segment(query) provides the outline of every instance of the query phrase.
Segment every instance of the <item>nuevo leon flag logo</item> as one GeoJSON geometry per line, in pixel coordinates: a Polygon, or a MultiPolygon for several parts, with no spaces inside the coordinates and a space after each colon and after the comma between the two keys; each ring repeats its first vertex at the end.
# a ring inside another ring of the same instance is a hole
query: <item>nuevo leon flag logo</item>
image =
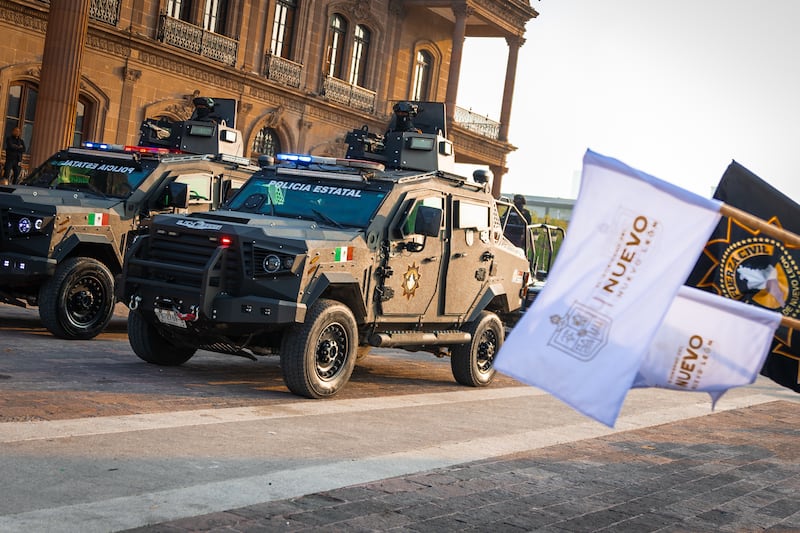
{"type": "Polygon", "coordinates": [[[93,226],[104,226],[109,225],[109,215],[106,213],[90,213],[87,217],[88,225],[93,226]]]}

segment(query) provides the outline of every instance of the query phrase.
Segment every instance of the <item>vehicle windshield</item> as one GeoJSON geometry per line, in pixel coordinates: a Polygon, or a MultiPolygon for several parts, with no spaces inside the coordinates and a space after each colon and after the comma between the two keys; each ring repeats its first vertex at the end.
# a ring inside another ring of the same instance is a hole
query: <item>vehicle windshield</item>
{"type": "Polygon", "coordinates": [[[367,188],[360,184],[345,183],[328,180],[305,179],[289,180],[266,177],[261,178],[255,177],[248,181],[228,205],[231,210],[316,221],[322,224],[335,227],[351,227],[366,228],[371,220],[375,212],[386,197],[386,191],[367,188]]]}
{"type": "Polygon", "coordinates": [[[128,157],[105,157],[97,155],[67,152],[56,155],[30,173],[21,183],[23,185],[54,188],[92,193],[102,197],[127,198],[157,166],[158,162],[154,160],[138,160],[128,157]]]}

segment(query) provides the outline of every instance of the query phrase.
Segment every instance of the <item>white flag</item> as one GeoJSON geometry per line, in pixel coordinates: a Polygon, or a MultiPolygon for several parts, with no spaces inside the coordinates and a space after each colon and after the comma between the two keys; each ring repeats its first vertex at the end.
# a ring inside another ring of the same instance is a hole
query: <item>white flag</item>
{"type": "Polygon", "coordinates": [[[702,197],[629,167],[616,160],[588,151],[584,158],[582,183],[569,228],[546,285],[531,307],[514,328],[498,354],[494,365],[499,371],[549,392],[579,411],[609,426],[613,426],[650,343],[678,290],[687,277],[719,219],[720,202],[702,197]]]}
{"type": "Polygon", "coordinates": [[[676,390],[709,392],[714,403],[730,388],[753,383],[763,364],[772,342],[775,330],[779,327],[782,315],[776,312],[693,288],[682,286],[673,302],[651,345],[635,380],[634,387],[658,387],[676,390]]]}

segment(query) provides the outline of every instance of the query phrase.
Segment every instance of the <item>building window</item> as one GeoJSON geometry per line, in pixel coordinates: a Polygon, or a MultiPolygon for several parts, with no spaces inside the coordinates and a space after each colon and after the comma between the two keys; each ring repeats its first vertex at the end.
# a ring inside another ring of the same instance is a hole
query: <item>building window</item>
{"type": "Polygon", "coordinates": [[[281,152],[281,148],[280,141],[276,132],[273,128],[268,127],[264,127],[257,133],[253,143],[252,151],[254,155],[268,155],[274,157],[276,154],[281,152]]]}
{"type": "Polygon", "coordinates": [[[433,61],[430,53],[424,50],[419,50],[416,55],[414,78],[414,83],[412,93],[412,100],[424,101],[429,99],[430,95],[430,86],[432,65],[433,61]]]}
{"type": "Polygon", "coordinates": [[[191,1],[189,0],[169,0],[167,7],[167,15],[174,18],[185,21],[190,21],[191,1]]]}
{"type": "MultiPolygon", "coordinates": [[[[7,103],[7,111],[4,137],[10,134],[11,130],[17,126],[22,130],[22,137],[26,143],[26,147],[30,148],[31,144],[38,93],[38,86],[32,83],[25,82],[10,85],[7,103]]],[[[90,100],[80,95],[78,100],[74,127],[73,146],[81,146],[90,134],[94,108],[90,100]]],[[[46,119],[40,119],[45,122],[43,127],[47,127],[46,119]]]]}
{"type": "Polygon", "coordinates": [[[331,19],[329,39],[327,49],[327,65],[325,71],[328,76],[339,78],[343,78],[343,51],[347,30],[347,22],[340,14],[334,14],[331,19]]]}
{"type": "Polygon", "coordinates": [[[352,55],[350,69],[350,83],[354,85],[364,86],[366,77],[366,70],[369,51],[370,32],[364,25],[357,25],[355,29],[352,55]]]}
{"type": "Polygon", "coordinates": [[[291,60],[290,56],[293,43],[295,14],[296,14],[297,4],[296,0],[277,0],[275,11],[270,49],[271,54],[282,57],[291,60]]]}
{"type": "Polygon", "coordinates": [[[223,34],[225,33],[225,29],[227,8],[228,0],[206,0],[203,17],[203,29],[211,32],[223,34]]]}
{"type": "Polygon", "coordinates": [[[30,83],[20,83],[18,84],[12,84],[9,88],[7,104],[7,113],[5,123],[5,129],[3,139],[10,134],[15,127],[19,127],[22,132],[22,137],[29,150],[31,142],[38,92],[38,87],[30,83]]]}
{"type": "Polygon", "coordinates": [[[83,97],[79,97],[76,114],[74,134],[73,137],[73,146],[77,147],[81,146],[84,141],[91,140],[92,131],[91,130],[91,118],[93,115],[93,106],[90,100],[83,97]]]}

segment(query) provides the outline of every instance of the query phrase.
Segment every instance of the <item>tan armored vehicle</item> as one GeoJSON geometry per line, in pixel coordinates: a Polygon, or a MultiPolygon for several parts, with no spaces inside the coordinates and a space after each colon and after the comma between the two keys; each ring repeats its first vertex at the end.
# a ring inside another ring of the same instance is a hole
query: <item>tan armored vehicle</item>
{"type": "Polygon", "coordinates": [[[356,360],[372,347],[393,347],[450,357],[454,379],[468,386],[485,386],[494,378],[493,360],[505,337],[505,323],[520,309],[530,277],[526,253],[504,237],[495,199],[490,194],[490,184],[460,177],[447,170],[453,167],[453,146],[445,136],[443,104],[405,102],[395,106],[397,115],[385,136],[358,129],[348,135],[348,158],[284,155],[255,174],[228,204],[215,212],[156,216],[147,235],[137,240],[127,257],[117,296],[130,307],[128,336],[135,353],[145,361],[162,365],[180,365],[201,349],[244,356],[279,354],[285,383],[293,393],[312,398],[331,397],[348,382],[356,360]]]}
{"type": "Polygon", "coordinates": [[[170,212],[206,211],[220,205],[230,190],[240,187],[256,168],[241,156],[241,134],[223,123],[197,117],[183,122],[145,121],[139,146],[126,147],[92,143],[58,152],[15,186],[0,186],[0,301],[22,306],[37,306],[44,326],[56,336],[68,339],[87,339],[95,337],[106,327],[113,314],[115,278],[121,271],[123,255],[135,236],[143,232],[154,214],[170,212]]]}

